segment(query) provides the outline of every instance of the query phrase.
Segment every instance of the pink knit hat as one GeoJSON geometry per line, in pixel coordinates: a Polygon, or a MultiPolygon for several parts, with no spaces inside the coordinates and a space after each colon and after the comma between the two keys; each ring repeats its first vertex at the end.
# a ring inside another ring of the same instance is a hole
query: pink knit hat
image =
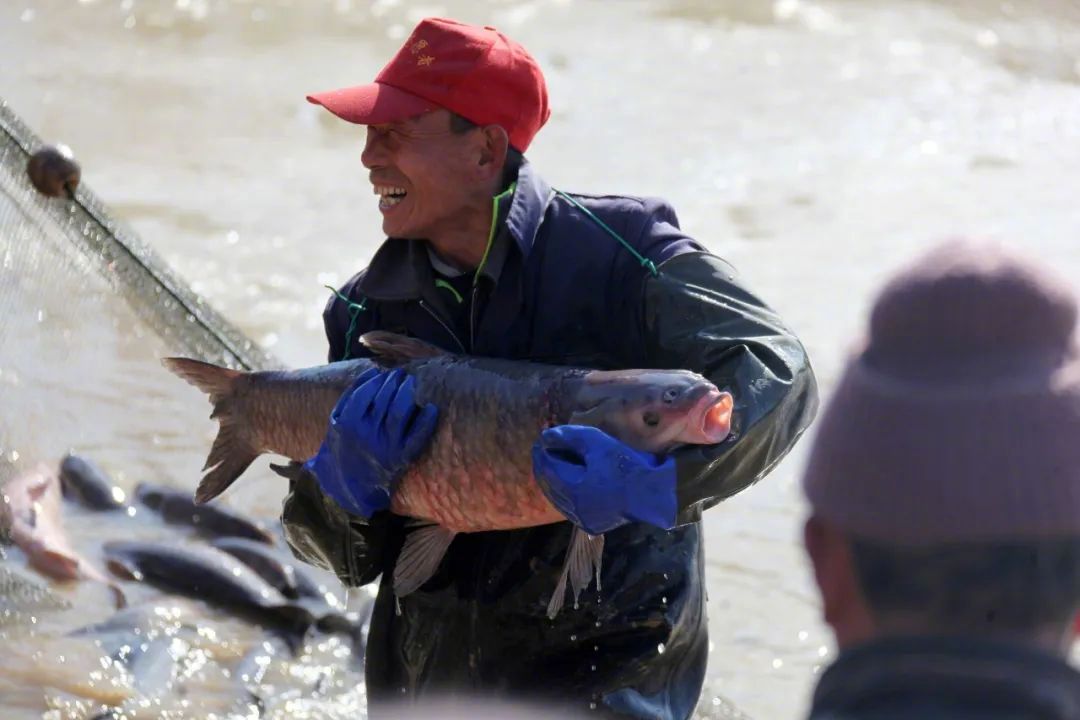
{"type": "Polygon", "coordinates": [[[868,341],[851,359],[819,423],[804,478],[804,489],[814,512],[858,537],[900,545],[917,545],[1080,536],[1080,354],[1076,336],[1077,304],[1068,283],[994,245],[963,240],[945,243],[916,261],[887,284],[873,308],[868,341]]]}

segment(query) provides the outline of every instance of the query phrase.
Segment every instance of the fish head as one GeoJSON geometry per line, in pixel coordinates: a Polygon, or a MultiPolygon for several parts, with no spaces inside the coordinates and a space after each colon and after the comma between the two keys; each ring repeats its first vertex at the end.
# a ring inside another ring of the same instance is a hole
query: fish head
{"type": "Polygon", "coordinates": [[[724,440],[730,432],[733,401],[730,393],[720,391],[717,387],[699,374],[683,370],[623,370],[619,371],[594,371],[586,376],[577,397],[577,409],[571,414],[570,423],[595,426],[638,450],[650,452],[665,452],[681,444],[716,444],[724,440]]]}
{"type": "Polygon", "coordinates": [[[137,500],[147,507],[153,510],[160,510],[165,503],[166,499],[166,494],[162,489],[153,485],[146,483],[139,483],[135,489],[134,495],[137,500]]]}

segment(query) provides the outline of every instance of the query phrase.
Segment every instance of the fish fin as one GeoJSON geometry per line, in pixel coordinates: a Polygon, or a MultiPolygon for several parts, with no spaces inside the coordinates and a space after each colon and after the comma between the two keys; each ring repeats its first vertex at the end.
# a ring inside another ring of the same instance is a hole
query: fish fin
{"type": "Polygon", "coordinates": [[[441,348],[420,340],[395,333],[384,331],[370,331],[360,336],[359,342],[371,351],[377,359],[394,364],[399,364],[414,360],[451,354],[441,348]]]}
{"type": "Polygon", "coordinates": [[[560,611],[564,604],[568,577],[570,565],[569,561],[564,561],[563,568],[556,586],[547,608],[547,615],[549,619],[553,619],[560,611]]]}
{"type": "Polygon", "coordinates": [[[406,596],[420,587],[434,575],[456,533],[437,524],[426,524],[410,532],[405,540],[404,545],[395,565],[393,580],[394,593],[398,597],[406,596]]]}
{"type": "Polygon", "coordinates": [[[60,574],[50,569],[46,574],[59,579],[77,579],[80,575],[81,566],[78,558],[61,551],[50,549],[46,549],[41,552],[42,563],[40,562],[41,567],[54,568],[59,568],[60,574]]]}
{"type": "Polygon", "coordinates": [[[108,570],[115,575],[123,579],[138,581],[142,581],[144,578],[143,574],[134,566],[118,558],[108,558],[105,563],[108,570]]]}
{"type": "Polygon", "coordinates": [[[581,594],[595,577],[599,590],[600,584],[600,572],[604,541],[603,535],[594,536],[575,526],[572,533],[563,569],[554,594],[548,606],[548,617],[553,619],[564,603],[567,580],[571,586],[576,603],[581,594]]]}
{"type": "Polygon", "coordinates": [[[120,610],[125,609],[128,605],[127,599],[120,587],[112,583],[108,583],[107,586],[113,597],[114,605],[115,609],[120,610]]]}

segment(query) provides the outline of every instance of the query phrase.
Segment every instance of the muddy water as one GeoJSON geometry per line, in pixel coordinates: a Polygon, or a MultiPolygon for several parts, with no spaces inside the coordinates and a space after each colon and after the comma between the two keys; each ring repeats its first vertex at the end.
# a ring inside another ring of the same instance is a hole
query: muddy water
{"type": "MultiPolygon", "coordinates": [[[[826,394],[863,317],[869,294],[892,268],[938,237],[961,233],[995,237],[1045,259],[1080,285],[1080,9],[1072,2],[710,0],[478,2],[239,0],[114,1],[20,0],[0,7],[0,92],[45,139],[67,142],[83,162],[85,180],[215,305],[290,364],[318,362],[325,351],[318,318],[327,290],[363,265],[380,239],[377,209],[359,162],[362,133],[303,102],[304,93],[368,80],[420,16],[437,13],[497,25],[530,47],[548,74],[554,113],[528,154],[553,184],[566,190],[662,195],[676,206],[684,229],[732,262],[806,341],[826,394]]],[[[803,709],[818,666],[832,654],[798,542],[804,508],[796,486],[804,448],[800,447],[766,481],[707,514],[711,650],[703,712],[724,710],[727,698],[755,718],[789,718],[803,709]]],[[[113,374],[77,402],[23,390],[18,410],[5,401],[3,421],[38,430],[18,448],[27,456],[74,445],[93,452],[129,486],[148,476],[183,487],[193,485],[211,429],[200,398],[152,369],[113,374]],[[61,431],[47,419],[59,402],[69,420],[61,431]],[[79,412],[102,414],[94,429],[78,422],[79,412]],[[133,405],[114,399],[122,392],[147,399],[133,405]]],[[[281,488],[260,463],[253,482],[239,484],[226,501],[268,518],[275,514],[281,488]]],[[[92,544],[102,532],[96,522],[72,522],[76,538],[92,544]]],[[[35,370],[43,376],[66,373],[71,359],[51,358],[35,370]]],[[[82,590],[61,589],[81,608],[101,607],[82,590]]],[[[305,701],[313,717],[341,711],[330,702],[305,701]]],[[[88,346],[104,342],[90,331],[88,346]]]]}

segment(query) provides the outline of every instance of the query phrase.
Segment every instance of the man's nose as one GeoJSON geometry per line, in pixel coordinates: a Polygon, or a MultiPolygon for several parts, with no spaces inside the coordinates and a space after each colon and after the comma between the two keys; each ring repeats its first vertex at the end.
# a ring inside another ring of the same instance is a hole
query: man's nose
{"type": "Polygon", "coordinates": [[[386,164],[386,151],[385,144],[382,139],[382,133],[377,132],[368,127],[364,148],[361,155],[361,161],[363,166],[368,169],[372,169],[386,164]]]}

